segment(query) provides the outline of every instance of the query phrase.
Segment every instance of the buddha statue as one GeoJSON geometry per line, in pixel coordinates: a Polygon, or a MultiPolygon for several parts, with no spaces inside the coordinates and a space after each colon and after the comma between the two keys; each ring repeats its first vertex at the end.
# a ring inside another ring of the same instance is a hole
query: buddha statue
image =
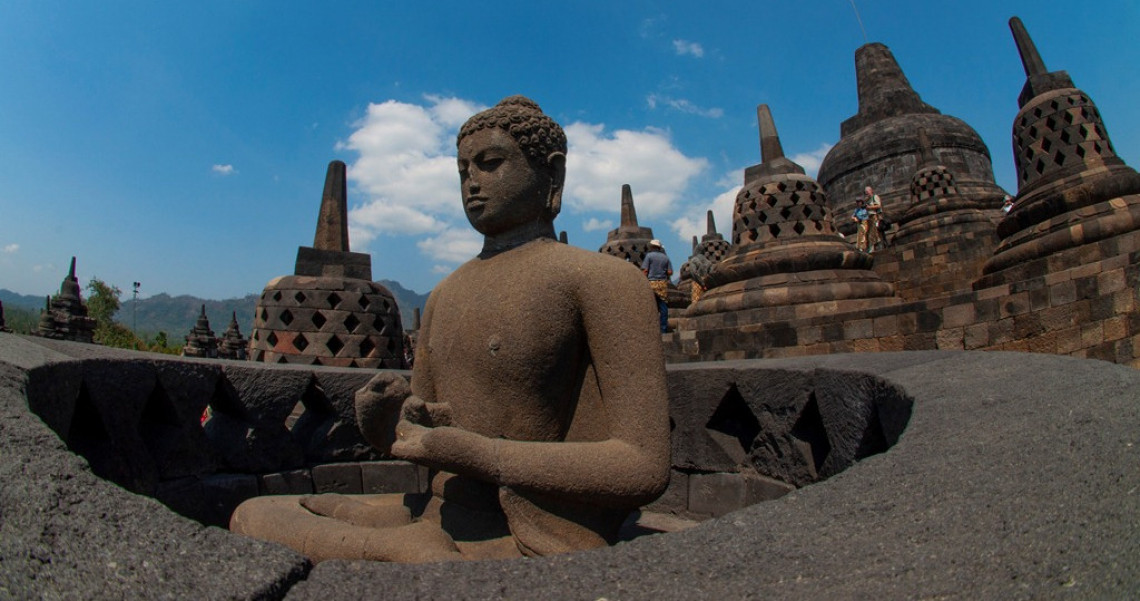
{"type": "Polygon", "coordinates": [[[432,469],[431,499],[418,505],[402,495],[327,495],[259,497],[240,505],[230,522],[233,531],[285,544],[317,561],[336,558],[413,562],[543,556],[613,544],[620,526],[632,511],[658,497],[668,483],[669,435],[665,371],[654,300],[638,268],[624,261],[557,242],[553,221],[560,209],[565,176],[566,140],[563,130],[530,99],[515,95],[470,118],[458,134],[458,163],[464,212],[472,226],[485,237],[482,252],[452,273],[433,290],[423,314],[410,387],[397,373],[381,372],[356,396],[358,420],[363,435],[381,451],[432,469]]]}

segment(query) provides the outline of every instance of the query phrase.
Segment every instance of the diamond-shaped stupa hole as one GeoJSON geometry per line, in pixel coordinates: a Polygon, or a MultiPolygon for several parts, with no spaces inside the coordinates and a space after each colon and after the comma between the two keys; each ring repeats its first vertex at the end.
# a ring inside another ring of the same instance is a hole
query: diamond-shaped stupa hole
{"type": "Polygon", "coordinates": [[[360,343],[358,348],[362,357],[369,357],[372,353],[375,348],[375,344],[371,340],[370,338],[364,338],[360,343]]]}
{"type": "Polygon", "coordinates": [[[1055,130],[1057,125],[1057,121],[1051,116],[1046,119],[1046,124],[1047,129],[1051,130],[1055,130]]]}
{"type": "Polygon", "coordinates": [[[1083,146],[1079,145],[1077,145],[1075,151],[1079,157],[1084,158],[1086,153],[1086,151],[1083,146]]]}
{"type": "Polygon", "coordinates": [[[791,211],[790,207],[784,207],[780,212],[780,216],[784,219],[788,219],[791,215],[791,211]]]}
{"type": "Polygon", "coordinates": [[[358,303],[363,310],[367,310],[371,303],[367,296],[362,294],[358,302],[358,303]]]}
{"type": "MultiPolygon", "coordinates": [[[[1048,138],[1042,140],[1041,147],[1043,151],[1048,152],[1052,145],[1048,138]]],[[[1067,135],[1062,132],[1062,139],[1067,135]]],[[[1068,140],[1062,140],[1066,142],[1068,140]]]]}
{"type": "Polygon", "coordinates": [[[804,458],[806,463],[814,469],[817,477],[831,451],[831,447],[814,392],[813,391],[791,430],[790,434],[804,458]]]}
{"type": "Polygon", "coordinates": [[[1069,112],[1065,112],[1062,117],[1064,121],[1068,124],[1072,124],[1074,119],[1073,115],[1069,112]]]}
{"type": "Polygon", "coordinates": [[[742,396],[736,386],[732,385],[721,399],[705,427],[708,434],[726,453],[733,461],[739,464],[745,463],[755,441],[760,432],[760,425],[752,410],[742,396]]]}
{"type": "Polygon", "coordinates": [[[353,332],[360,323],[359,319],[353,314],[349,314],[344,320],[343,323],[345,327],[350,333],[353,332]]]}
{"type": "Polygon", "coordinates": [[[293,298],[295,299],[298,304],[303,304],[307,300],[307,296],[301,291],[299,291],[294,294],[293,298]]]}
{"type": "Polygon", "coordinates": [[[287,309],[282,311],[280,315],[280,321],[286,325],[290,325],[294,319],[293,314],[287,309]]]}
{"type": "Polygon", "coordinates": [[[252,338],[255,342],[260,340],[260,335],[259,331],[255,330],[253,334],[252,338]]]}
{"type": "Polygon", "coordinates": [[[329,308],[335,309],[342,301],[342,298],[334,292],[329,294],[327,301],[329,308]]]}
{"type": "Polygon", "coordinates": [[[1055,99],[1050,102],[1050,106],[1052,110],[1057,111],[1055,110],[1059,110],[1060,106],[1056,99],[1055,99]]]}
{"type": "Polygon", "coordinates": [[[765,202],[770,208],[776,206],[778,199],[774,196],[769,195],[765,197],[765,202]]]}
{"type": "Polygon", "coordinates": [[[268,312],[267,310],[263,308],[260,315],[261,321],[264,322],[268,320],[269,316],[268,312]]]}
{"type": "Polygon", "coordinates": [[[293,340],[293,346],[298,350],[302,352],[309,346],[309,342],[303,334],[299,333],[293,340]]]}
{"type": "Polygon", "coordinates": [[[1094,151],[1098,154],[1102,154],[1103,150],[1102,146],[1098,143],[1094,143],[1093,145],[1094,151]]]}
{"type": "Polygon", "coordinates": [[[277,358],[275,362],[279,364],[284,364],[288,363],[287,355],[281,354],[276,357],[277,358]]]}
{"type": "Polygon", "coordinates": [[[278,338],[274,332],[270,332],[265,341],[272,347],[276,347],[278,343],[278,338]]]}
{"type": "Polygon", "coordinates": [[[779,182],[775,185],[780,192],[784,192],[787,188],[787,186],[785,182],[779,182]]]}
{"type": "Polygon", "coordinates": [[[1043,112],[1040,106],[1034,108],[1033,113],[1034,117],[1040,118],[1043,113],[1043,112]]]}
{"type": "Polygon", "coordinates": [[[319,329],[327,322],[327,318],[322,315],[320,311],[315,311],[311,318],[313,325],[319,329]]]}
{"type": "Polygon", "coordinates": [[[333,356],[337,356],[341,350],[346,346],[336,335],[333,335],[326,344],[326,346],[333,355],[333,356]]]}
{"type": "Polygon", "coordinates": [[[1058,151],[1054,157],[1054,163],[1060,166],[1064,164],[1066,157],[1062,151],[1058,151]]]}
{"type": "Polygon", "coordinates": [[[276,301],[280,301],[282,298],[282,294],[280,291],[276,291],[273,296],[273,300],[276,301]]]}
{"type": "Polygon", "coordinates": [[[1038,160],[1035,166],[1036,170],[1038,174],[1042,174],[1046,168],[1046,164],[1043,159],[1038,159],[1038,160]]]}
{"type": "MultiPolygon", "coordinates": [[[[1071,143],[1071,136],[1067,130],[1063,130],[1059,137],[1062,143],[1067,144],[1071,143]]],[[[1086,131],[1082,126],[1081,131],[1081,135],[1085,137],[1086,131]]],[[[1048,147],[1045,146],[1043,141],[1042,148],[1043,150],[1048,151],[1048,147]]]]}
{"type": "Polygon", "coordinates": [[[780,226],[776,224],[772,224],[768,226],[770,235],[774,238],[778,237],[781,231],[780,226]]]}
{"type": "Polygon", "coordinates": [[[789,195],[789,199],[794,203],[798,202],[800,198],[799,194],[795,192],[794,192],[789,195]]]}
{"type": "Polygon", "coordinates": [[[793,229],[797,234],[801,234],[805,231],[805,227],[802,221],[798,221],[794,224],[793,229]]]}
{"type": "Polygon", "coordinates": [[[1087,126],[1082,124],[1079,129],[1079,134],[1082,139],[1089,139],[1090,135],[1090,131],[1087,126]]]}

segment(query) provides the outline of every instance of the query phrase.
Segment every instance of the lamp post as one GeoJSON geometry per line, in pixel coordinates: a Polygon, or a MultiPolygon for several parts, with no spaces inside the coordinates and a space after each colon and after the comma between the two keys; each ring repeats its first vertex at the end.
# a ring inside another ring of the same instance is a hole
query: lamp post
{"type": "Polygon", "coordinates": [[[137,338],[137,304],[139,289],[142,284],[136,280],[133,284],[133,292],[132,315],[132,331],[137,338]]]}

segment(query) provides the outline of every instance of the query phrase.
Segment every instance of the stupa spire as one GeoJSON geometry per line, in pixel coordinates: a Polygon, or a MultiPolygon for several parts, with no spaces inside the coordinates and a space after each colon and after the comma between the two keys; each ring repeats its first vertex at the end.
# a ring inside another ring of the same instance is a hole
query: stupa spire
{"type": "Polygon", "coordinates": [[[1048,72],[1038,51],[1022,22],[1018,17],[1014,16],[1009,21],[1009,26],[1011,30],[1027,77],[1046,74],[1048,72]]]}
{"type": "Polygon", "coordinates": [[[709,235],[718,234],[716,227],[713,211],[711,210],[707,210],[707,229],[706,234],[709,235]]]}
{"type": "Polygon", "coordinates": [[[329,163],[327,172],[313,248],[324,250],[345,252],[349,251],[346,185],[346,165],[343,161],[335,160],[329,163]]]}
{"type": "Polygon", "coordinates": [[[621,191],[621,214],[620,229],[636,229],[639,227],[630,184],[623,184],[621,191]]]}
{"type": "Polygon", "coordinates": [[[762,104],[757,107],[757,115],[759,130],[761,149],[761,162],[764,163],[773,161],[784,157],[784,154],[778,133],[768,105],[762,104]]]}
{"type": "Polygon", "coordinates": [[[804,168],[785,157],[776,127],[769,107],[765,104],[760,104],[757,109],[757,118],[761,143],[761,163],[747,168],[745,172],[745,183],[749,182],[757,178],[790,173],[805,174],[804,168]]]}

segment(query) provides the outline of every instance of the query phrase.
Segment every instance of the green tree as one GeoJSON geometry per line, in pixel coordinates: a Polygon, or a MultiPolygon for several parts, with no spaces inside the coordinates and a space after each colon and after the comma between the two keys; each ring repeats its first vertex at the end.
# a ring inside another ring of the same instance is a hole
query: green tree
{"type": "Polygon", "coordinates": [[[114,316],[121,306],[120,296],[122,292],[117,286],[109,285],[97,278],[92,278],[86,288],[88,293],[86,302],[89,316],[96,320],[96,328],[94,334],[95,342],[111,347],[120,348],[136,349],[145,348],[143,343],[130,329],[114,320],[114,316]]]}

